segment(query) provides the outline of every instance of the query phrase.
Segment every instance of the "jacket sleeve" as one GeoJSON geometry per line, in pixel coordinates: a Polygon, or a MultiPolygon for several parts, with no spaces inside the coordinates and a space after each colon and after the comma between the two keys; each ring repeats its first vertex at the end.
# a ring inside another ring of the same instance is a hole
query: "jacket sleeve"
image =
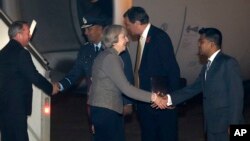
{"type": "Polygon", "coordinates": [[[22,74],[25,77],[32,83],[39,88],[43,90],[46,94],[51,95],[53,88],[50,82],[39,73],[33,63],[30,53],[26,50],[22,50],[20,53],[17,61],[19,61],[19,67],[22,74]]]}
{"type": "Polygon", "coordinates": [[[69,73],[65,75],[65,77],[61,80],[58,82],[63,86],[63,90],[64,90],[68,89],[79,81],[81,77],[83,77],[85,70],[86,69],[91,66],[87,65],[91,62],[89,62],[91,58],[87,58],[84,54],[84,50],[83,47],[82,47],[77,56],[77,58],[75,62],[73,67],[72,68],[69,72],[69,73]]]}
{"type": "Polygon", "coordinates": [[[120,59],[116,56],[112,55],[107,55],[109,56],[106,56],[103,62],[102,67],[105,74],[109,77],[122,93],[129,97],[140,101],[147,102],[149,103],[151,100],[151,92],[148,92],[137,88],[130,84],[126,78],[124,72],[122,64],[122,60],[120,59]]]}
{"type": "Polygon", "coordinates": [[[179,90],[175,91],[174,92],[170,94],[173,105],[177,105],[189,99],[202,92],[202,80],[204,76],[204,72],[203,74],[202,71],[201,72],[193,84],[190,85],[179,90]]]}

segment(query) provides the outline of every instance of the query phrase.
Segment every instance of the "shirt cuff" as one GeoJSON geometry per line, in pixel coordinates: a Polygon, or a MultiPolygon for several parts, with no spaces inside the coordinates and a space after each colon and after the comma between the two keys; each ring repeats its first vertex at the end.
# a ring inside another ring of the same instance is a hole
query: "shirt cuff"
{"type": "Polygon", "coordinates": [[[59,84],[60,88],[59,86],[59,90],[61,93],[64,89],[63,85],[60,83],[59,84]]]}
{"type": "Polygon", "coordinates": [[[172,101],[171,97],[168,93],[167,95],[168,101],[167,102],[167,106],[171,106],[173,104],[172,101]]]}

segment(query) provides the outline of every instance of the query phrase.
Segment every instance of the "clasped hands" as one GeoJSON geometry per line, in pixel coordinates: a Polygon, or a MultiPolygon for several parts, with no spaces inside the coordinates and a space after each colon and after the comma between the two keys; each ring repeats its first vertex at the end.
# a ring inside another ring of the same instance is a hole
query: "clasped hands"
{"type": "Polygon", "coordinates": [[[175,107],[171,106],[170,106],[166,103],[168,103],[168,99],[167,95],[164,94],[159,92],[156,93],[154,92],[151,97],[151,101],[153,102],[151,106],[152,108],[161,109],[172,109],[175,107]]]}
{"type": "Polygon", "coordinates": [[[60,89],[59,83],[57,82],[53,82],[52,84],[53,88],[52,95],[55,95],[59,93],[60,89]]]}

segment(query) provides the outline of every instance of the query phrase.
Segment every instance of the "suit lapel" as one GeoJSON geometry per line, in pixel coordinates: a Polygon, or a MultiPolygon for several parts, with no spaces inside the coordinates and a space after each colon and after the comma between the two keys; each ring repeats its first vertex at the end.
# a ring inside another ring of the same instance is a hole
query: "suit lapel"
{"type": "Polygon", "coordinates": [[[155,26],[151,25],[148,32],[147,36],[145,40],[144,48],[142,54],[140,66],[141,69],[141,66],[145,66],[142,64],[147,64],[148,63],[146,57],[147,59],[147,55],[150,47],[153,47],[149,45],[151,45],[151,35],[153,35],[154,27],[155,26]]]}

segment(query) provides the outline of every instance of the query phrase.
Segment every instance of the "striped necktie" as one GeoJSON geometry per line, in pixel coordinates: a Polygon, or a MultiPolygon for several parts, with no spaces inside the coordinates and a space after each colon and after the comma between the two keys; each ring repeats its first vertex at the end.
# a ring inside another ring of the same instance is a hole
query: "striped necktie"
{"type": "Polygon", "coordinates": [[[207,73],[211,65],[211,61],[209,59],[206,65],[205,78],[206,80],[207,73]]]}

